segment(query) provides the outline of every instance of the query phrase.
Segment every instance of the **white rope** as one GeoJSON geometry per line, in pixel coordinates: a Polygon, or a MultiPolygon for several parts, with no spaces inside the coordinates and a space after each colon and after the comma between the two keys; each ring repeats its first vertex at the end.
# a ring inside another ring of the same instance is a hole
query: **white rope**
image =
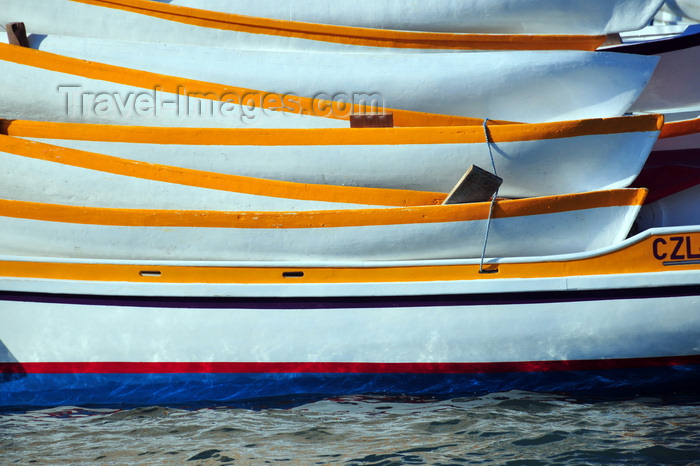
{"type": "MultiPolygon", "coordinates": [[[[484,239],[481,257],[479,273],[490,273],[490,271],[485,271],[483,267],[491,221],[493,212],[493,208],[498,194],[498,187],[491,200],[484,239]]],[[[487,127],[488,118],[485,118],[483,124],[484,134],[486,143],[489,153],[493,174],[497,175],[493,156],[492,152],[490,139],[487,127]]]]}

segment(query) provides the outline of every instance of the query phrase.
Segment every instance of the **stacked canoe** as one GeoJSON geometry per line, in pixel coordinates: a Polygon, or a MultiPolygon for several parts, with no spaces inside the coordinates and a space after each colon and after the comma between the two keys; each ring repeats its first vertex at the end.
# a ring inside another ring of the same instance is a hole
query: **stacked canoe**
{"type": "Polygon", "coordinates": [[[695,192],[700,176],[658,184],[649,171],[665,163],[663,152],[683,146],[685,162],[698,156],[698,89],[690,80],[696,61],[681,75],[663,71],[696,54],[696,34],[673,38],[669,50],[685,53],[668,59],[652,43],[611,45],[611,39],[646,26],[664,1],[463,0],[411,2],[248,0],[234,3],[215,0],[0,0],[0,23],[8,25],[0,49],[0,264],[0,368],[5,376],[0,405],[228,402],[254,397],[297,394],[400,393],[450,395],[507,389],[558,390],[558,382],[541,374],[564,370],[603,371],[613,387],[640,387],[637,370],[649,364],[680,384],[698,379],[700,361],[696,336],[700,321],[691,310],[700,290],[700,219],[687,221],[680,232],[649,218],[667,193],[685,192],[680,209],[699,211],[695,192]],[[81,328],[79,346],[62,337],[39,343],[37,321],[58,329],[81,328]],[[662,325],[654,326],[658,306],[674,307],[662,325]],[[684,258],[663,248],[682,237],[684,258]],[[108,337],[95,340],[86,329],[106,325],[108,337]],[[670,288],[666,261],[683,273],[670,288]],[[639,289],[652,288],[655,301],[639,303],[639,289]],[[498,327],[510,319],[519,325],[504,332],[498,327]],[[643,206],[650,188],[655,207],[643,206]]]}

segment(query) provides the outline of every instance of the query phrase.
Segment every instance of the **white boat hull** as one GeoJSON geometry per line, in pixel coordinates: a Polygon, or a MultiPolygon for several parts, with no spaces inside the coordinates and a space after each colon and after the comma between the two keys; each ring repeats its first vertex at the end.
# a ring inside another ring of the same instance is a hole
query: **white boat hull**
{"type": "Polygon", "coordinates": [[[654,18],[654,23],[667,24],[694,24],[700,21],[700,2],[697,0],[674,0],[671,2],[665,2],[658,13],[654,18]]]}
{"type": "Polygon", "coordinates": [[[700,30],[691,35],[630,46],[640,49],[635,53],[653,54],[661,58],[648,84],[642,93],[630,109],[631,112],[676,113],[690,111],[700,111],[700,87],[697,82],[697,77],[700,72],[700,30]]]}
{"type": "Polygon", "coordinates": [[[696,261],[669,257],[672,237],[687,241],[688,252],[700,255],[700,232],[687,228],[644,233],[614,248],[587,254],[527,260],[507,259],[489,264],[497,274],[480,275],[476,261],[386,263],[374,265],[342,263],[324,267],[298,263],[257,264],[249,267],[223,262],[105,262],[2,256],[0,287],[0,366],[3,372],[0,406],[232,404],[268,397],[328,396],[372,393],[439,396],[461,396],[513,389],[604,394],[695,391],[700,374],[700,320],[696,309],[700,293],[700,272],[696,261]]]}
{"type": "Polygon", "coordinates": [[[600,0],[594,2],[541,0],[500,1],[486,0],[467,0],[427,1],[417,4],[400,0],[376,2],[365,0],[356,1],[302,0],[243,0],[234,3],[224,0],[157,0],[174,5],[238,14],[308,22],[375,28],[454,32],[541,34],[606,34],[638,29],[646,25],[663,2],[658,0],[627,2],[600,0]]]}
{"type": "MultiPolygon", "coordinates": [[[[531,197],[627,187],[640,171],[659,132],[662,122],[659,116],[641,116],[604,120],[592,120],[533,125],[489,125],[490,148],[485,142],[484,130],[481,126],[442,128],[340,129],[317,131],[228,130],[214,131],[203,129],[69,125],[54,123],[12,121],[7,123],[4,133],[45,143],[133,160],[211,172],[304,183],[418,190],[449,193],[470,165],[492,170],[491,155],[497,175],[504,180],[498,195],[505,197],[531,197]]],[[[13,162],[5,176],[23,179],[10,173],[20,167],[13,162]]]]}
{"type": "Polygon", "coordinates": [[[336,119],[347,120],[351,113],[382,112],[406,111],[523,122],[542,122],[619,116],[628,111],[647,83],[659,58],[597,52],[560,51],[480,52],[417,54],[333,54],[294,52],[263,52],[104,41],[52,36],[31,43],[48,54],[37,55],[30,50],[14,50],[8,46],[0,46],[1,71],[16,77],[12,86],[3,90],[1,111],[8,118],[124,124],[245,127],[249,126],[288,127],[336,126],[340,123],[323,121],[336,119]],[[85,62],[60,58],[63,56],[91,61],[85,62]],[[99,63],[114,65],[105,70],[99,63]]]}
{"type": "Polygon", "coordinates": [[[563,196],[497,201],[493,216],[489,223],[490,203],[331,211],[261,212],[108,209],[0,200],[0,228],[3,232],[0,254],[13,254],[123,259],[242,260],[390,260],[478,257],[482,254],[487,223],[489,230],[487,254],[491,257],[533,256],[585,251],[607,246],[623,239],[628,233],[646,194],[646,190],[614,190],[563,196]]]}
{"type": "MultiPolygon", "coordinates": [[[[100,0],[1,0],[0,5],[0,24],[23,21],[29,33],[69,35],[117,40],[135,40],[154,43],[198,45],[210,47],[227,47],[235,49],[324,51],[350,53],[367,52],[422,52],[458,50],[556,49],[577,49],[594,50],[604,39],[603,33],[587,32],[577,35],[570,28],[558,35],[514,35],[515,31],[508,34],[461,34],[362,28],[224,14],[139,0],[104,1],[100,0]],[[129,24],[129,30],[124,29],[123,24],[129,24]],[[137,36],[131,31],[139,31],[137,36]]],[[[637,11],[643,16],[649,15],[648,6],[637,11]]],[[[604,16],[610,12],[607,7],[596,16],[604,16]]],[[[640,0],[624,3],[637,5],[640,0]]],[[[611,3],[597,0],[600,5],[611,3]]]]}
{"type": "Polygon", "coordinates": [[[447,194],[396,190],[292,183],[184,169],[162,165],[149,164],[87,152],[69,150],[64,148],[0,136],[0,197],[7,199],[99,207],[159,209],[265,211],[298,211],[377,208],[384,206],[435,205],[444,202],[447,194]]]}

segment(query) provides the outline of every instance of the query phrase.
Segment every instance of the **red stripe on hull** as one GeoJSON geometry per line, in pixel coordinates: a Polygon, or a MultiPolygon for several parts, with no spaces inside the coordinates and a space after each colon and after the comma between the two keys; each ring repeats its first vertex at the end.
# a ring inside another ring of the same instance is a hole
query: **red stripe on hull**
{"type": "Polygon", "coordinates": [[[224,373],[324,373],[411,374],[466,374],[575,371],[659,367],[700,364],[700,355],[668,357],[557,361],[499,362],[485,363],[364,363],[342,362],[171,362],[53,362],[31,363],[0,363],[0,373],[49,374],[92,373],[113,374],[224,373]]]}

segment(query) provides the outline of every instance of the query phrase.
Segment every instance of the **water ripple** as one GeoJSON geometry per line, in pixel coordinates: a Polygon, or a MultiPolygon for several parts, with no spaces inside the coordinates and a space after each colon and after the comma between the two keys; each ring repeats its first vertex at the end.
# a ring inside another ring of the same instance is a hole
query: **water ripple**
{"type": "Polygon", "coordinates": [[[696,400],[664,400],[644,398],[623,401],[575,400],[559,396],[519,392],[508,392],[481,397],[441,400],[414,398],[361,397],[338,397],[290,406],[247,409],[224,407],[181,409],[166,407],[102,410],[73,407],[0,414],[0,448],[3,464],[177,464],[210,465],[240,464],[397,465],[421,464],[440,465],[478,464],[684,464],[700,462],[700,402],[696,400]]]}

